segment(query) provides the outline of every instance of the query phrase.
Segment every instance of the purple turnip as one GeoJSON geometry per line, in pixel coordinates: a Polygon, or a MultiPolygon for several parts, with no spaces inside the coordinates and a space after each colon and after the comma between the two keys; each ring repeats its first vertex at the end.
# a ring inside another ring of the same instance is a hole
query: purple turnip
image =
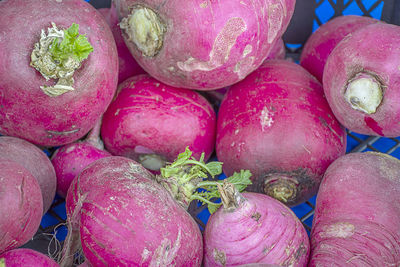
{"type": "Polygon", "coordinates": [[[57,146],[72,142],[84,136],[92,127],[111,101],[117,86],[118,72],[118,60],[115,42],[110,29],[102,15],[90,4],[82,0],[43,1],[31,0],[14,0],[10,1],[0,1],[1,18],[0,23],[0,98],[0,134],[19,137],[41,146],[57,146]]]}
{"type": "Polygon", "coordinates": [[[390,137],[400,136],[400,126],[399,122],[400,112],[400,74],[398,58],[400,57],[400,26],[382,23],[376,23],[361,28],[345,38],[337,45],[328,58],[324,71],[323,84],[326,97],[333,112],[341,124],[350,130],[360,134],[390,137]]]}
{"type": "Polygon", "coordinates": [[[147,73],[164,83],[175,87],[208,90],[220,88],[236,83],[260,66],[271,50],[274,43],[285,31],[294,12],[295,0],[255,0],[232,1],[228,0],[220,1],[168,1],[167,5],[163,0],[119,0],[115,2],[119,15],[122,19],[120,23],[126,43],[132,54],[147,73]]]}
{"type": "Polygon", "coordinates": [[[345,153],[346,145],[346,131],[335,118],[323,94],[323,89],[320,83],[302,67],[294,63],[284,60],[271,60],[244,79],[230,88],[221,104],[218,115],[216,149],[218,159],[224,163],[223,168],[226,175],[230,175],[235,171],[246,169],[251,171],[253,184],[246,189],[250,191],[265,193],[291,206],[302,203],[315,194],[324,173],[329,164],[345,153]]]}

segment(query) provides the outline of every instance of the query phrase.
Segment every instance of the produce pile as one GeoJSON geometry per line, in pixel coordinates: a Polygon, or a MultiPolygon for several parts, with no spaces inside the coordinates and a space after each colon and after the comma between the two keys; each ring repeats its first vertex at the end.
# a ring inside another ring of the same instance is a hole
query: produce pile
{"type": "Polygon", "coordinates": [[[83,0],[1,0],[0,5],[0,254],[0,266],[213,266],[400,266],[400,161],[386,153],[370,152],[346,154],[347,130],[361,134],[383,137],[400,137],[400,27],[371,18],[352,15],[336,17],[323,25],[310,36],[302,51],[299,64],[286,57],[283,37],[295,10],[296,0],[187,1],[113,0],[111,7],[98,10],[83,0]],[[56,256],[21,247],[32,239],[56,195],[65,200],[68,233],[56,256]],[[291,208],[306,201],[317,194],[316,207],[310,236],[291,208]],[[193,203],[207,209],[210,216],[203,230],[189,212],[193,203]]]}

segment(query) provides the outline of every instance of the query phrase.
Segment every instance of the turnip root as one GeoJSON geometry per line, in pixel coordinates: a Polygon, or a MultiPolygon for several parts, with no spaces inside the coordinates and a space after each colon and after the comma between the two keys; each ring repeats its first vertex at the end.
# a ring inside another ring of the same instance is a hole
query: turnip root
{"type": "Polygon", "coordinates": [[[236,266],[247,263],[270,264],[274,264],[282,266],[307,266],[310,247],[307,232],[300,221],[292,211],[286,206],[280,202],[266,195],[257,193],[246,193],[240,194],[230,183],[225,183],[220,189],[223,208],[218,209],[210,218],[206,225],[204,236],[204,248],[205,252],[204,261],[204,266],[236,266]]]}
{"type": "Polygon", "coordinates": [[[118,79],[119,83],[123,82],[126,79],[132,76],[145,73],[145,72],[139,65],[133,57],[130,52],[123,39],[121,30],[118,24],[119,23],[118,16],[116,9],[114,4],[112,3],[110,8],[102,8],[97,10],[104,16],[112,31],[117,48],[119,63],[119,70],[118,79]]]}
{"type": "Polygon", "coordinates": [[[364,27],[356,31],[340,42],[329,56],[325,67],[323,81],[325,94],[334,114],[341,124],[350,130],[360,134],[391,137],[400,136],[400,126],[399,122],[400,112],[400,74],[398,57],[400,59],[400,26],[382,23],[376,23],[364,27]]]}
{"type": "Polygon", "coordinates": [[[57,194],[64,198],[73,179],[87,166],[91,163],[103,157],[111,156],[111,154],[105,150],[102,142],[99,136],[101,124],[101,118],[100,118],[85,140],[76,142],[63,146],[56,150],[52,156],[51,161],[54,167],[57,177],[57,194]]]}
{"type": "Polygon", "coordinates": [[[111,101],[117,86],[118,60],[115,42],[109,27],[103,17],[94,7],[82,0],[43,1],[31,0],[15,0],[11,1],[0,1],[1,18],[0,23],[1,32],[0,37],[0,90],[0,134],[19,137],[41,146],[57,146],[72,142],[84,136],[92,127],[111,101]]]}
{"type": "Polygon", "coordinates": [[[167,5],[163,0],[116,0],[116,6],[121,20],[120,25],[127,45],[134,57],[147,73],[164,83],[175,87],[208,90],[220,88],[236,83],[260,66],[271,50],[274,43],[285,31],[294,12],[295,0],[254,0],[233,1],[229,0],[217,1],[168,1],[167,5]]]}
{"type": "Polygon", "coordinates": [[[246,189],[249,191],[265,193],[291,206],[301,203],[316,194],[319,184],[326,169],[330,163],[340,156],[345,154],[346,144],[346,132],[336,119],[323,95],[323,89],[321,85],[315,78],[299,65],[285,60],[272,60],[266,62],[258,69],[242,81],[234,85],[230,88],[221,104],[218,115],[216,149],[218,159],[224,163],[223,168],[226,175],[230,175],[235,171],[242,169],[247,169],[251,171],[253,184],[246,189]]]}
{"type": "Polygon", "coordinates": [[[101,133],[106,149],[114,155],[125,156],[133,159],[152,171],[157,171],[168,162],[172,162],[188,145],[193,153],[195,158],[199,158],[204,151],[206,161],[214,150],[215,142],[216,116],[212,106],[205,98],[195,91],[175,88],[164,84],[147,75],[147,74],[132,77],[119,85],[118,94],[104,115],[101,133]]]}
{"type": "Polygon", "coordinates": [[[43,254],[34,250],[25,248],[20,248],[16,249],[10,250],[0,255],[0,267],[21,267],[25,266],[46,267],[57,267],[59,266],[54,260],[43,254]]]}
{"type": "Polygon", "coordinates": [[[41,190],[37,181],[33,175],[25,168],[20,164],[12,160],[0,158],[0,235],[0,254],[4,252],[21,246],[30,240],[38,230],[43,212],[43,203],[41,190]]]}
{"type": "Polygon", "coordinates": [[[400,161],[386,154],[373,152],[348,154],[338,159],[330,165],[325,174],[316,201],[316,207],[311,236],[312,255],[310,261],[310,266],[399,266],[400,262],[400,161]]]}
{"type": "Polygon", "coordinates": [[[320,26],[309,38],[305,44],[300,57],[300,64],[319,80],[321,83],[322,81],[323,71],[328,57],[338,43],[349,34],[367,25],[379,22],[380,21],[370,17],[353,15],[346,15],[337,17],[320,26]]]}
{"type": "Polygon", "coordinates": [[[0,136],[0,158],[9,159],[14,161],[20,164],[30,172],[36,179],[40,187],[43,199],[43,213],[46,213],[50,207],[55,197],[57,180],[54,168],[46,154],[39,148],[25,140],[19,138],[6,136],[0,136]]]}

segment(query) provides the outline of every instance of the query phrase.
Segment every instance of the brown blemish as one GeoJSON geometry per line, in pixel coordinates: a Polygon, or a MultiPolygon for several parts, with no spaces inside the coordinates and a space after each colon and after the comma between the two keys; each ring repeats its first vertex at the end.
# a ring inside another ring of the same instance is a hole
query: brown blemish
{"type": "Polygon", "coordinates": [[[226,266],[226,256],[225,252],[221,251],[216,248],[213,249],[213,254],[214,260],[224,266],[226,266]]]}
{"type": "Polygon", "coordinates": [[[261,217],[261,214],[258,212],[257,212],[251,216],[251,218],[258,222],[258,221],[261,217]]]}

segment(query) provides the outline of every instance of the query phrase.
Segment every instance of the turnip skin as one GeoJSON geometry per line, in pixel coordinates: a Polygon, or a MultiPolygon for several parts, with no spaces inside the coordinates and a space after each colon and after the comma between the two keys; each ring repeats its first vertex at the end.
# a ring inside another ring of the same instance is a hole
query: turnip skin
{"type": "Polygon", "coordinates": [[[212,215],[207,223],[204,235],[204,249],[205,251],[204,262],[205,267],[210,266],[236,266],[249,263],[266,264],[272,264],[282,266],[305,266],[307,265],[310,248],[307,232],[301,222],[289,208],[280,202],[264,194],[254,193],[249,192],[234,196],[235,199],[241,199],[234,204],[240,203],[235,207],[224,207],[219,209],[212,215]]]}
{"type": "Polygon", "coordinates": [[[146,74],[130,77],[119,86],[118,94],[104,115],[102,124],[101,135],[106,149],[114,155],[129,157],[157,172],[165,161],[172,162],[188,145],[195,155],[198,159],[203,151],[205,155],[205,161],[209,158],[214,150],[216,125],[216,115],[210,103],[196,91],[175,88],[164,84],[146,74]],[[146,157],[155,157],[160,161],[159,166],[146,165],[145,161],[146,157]]]}
{"type": "Polygon", "coordinates": [[[268,55],[275,40],[281,37],[288,25],[294,11],[295,0],[241,1],[220,1],[216,2],[192,1],[169,1],[167,6],[160,0],[121,0],[115,2],[121,19],[121,28],[125,28],[123,32],[126,43],[132,54],[140,65],[152,76],[161,81],[174,87],[204,90],[211,90],[228,86],[242,79],[261,64],[268,55]],[[157,42],[151,44],[159,48],[144,53],[138,47],[127,34],[126,26],[123,19],[127,17],[135,7],[147,7],[157,18],[160,22],[159,28],[160,32],[165,31],[164,36],[158,33],[157,42]]]}
{"type": "Polygon", "coordinates": [[[399,89],[400,76],[398,60],[400,56],[400,26],[382,23],[378,23],[363,27],[343,40],[337,45],[328,58],[325,68],[323,81],[325,94],[333,112],[342,125],[354,132],[367,135],[391,137],[396,137],[400,135],[400,126],[398,122],[400,114],[400,93],[399,89]],[[367,90],[358,90],[355,95],[364,107],[364,111],[355,108],[347,94],[349,86],[361,81],[362,78],[373,82],[366,88],[373,89],[372,85],[378,86],[371,92],[360,97],[356,96],[362,94],[367,90]],[[370,104],[362,104],[367,100],[371,100],[370,104]]]}
{"type": "Polygon", "coordinates": [[[25,248],[20,248],[16,249],[10,250],[0,255],[0,267],[3,262],[5,267],[20,267],[24,266],[47,267],[57,267],[59,266],[54,260],[43,254],[34,250],[25,248]]]}
{"type": "Polygon", "coordinates": [[[122,36],[122,32],[118,24],[119,23],[117,11],[113,2],[110,8],[101,8],[97,10],[104,16],[112,31],[117,48],[119,65],[119,70],[118,79],[119,83],[123,82],[123,81],[132,76],[140,74],[144,74],[145,72],[139,65],[133,57],[130,52],[124,41],[122,36]]]}
{"type": "Polygon", "coordinates": [[[1,1],[0,6],[2,19],[0,23],[1,34],[0,43],[0,51],[4,52],[0,57],[0,133],[25,139],[35,144],[46,146],[57,146],[72,142],[84,136],[93,126],[98,117],[103,113],[110,102],[117,86],[118,61],[115,44],[110,29],[102,16],[89,4],[81,0],[65,0],[61,1],[51,0],[38,1],[34,0],[16,0],[14,1],[1,1]],[[73,22],[79,24],[79,33],[85,34],[92,45],[94,50],[74,74],[74,84],[75,90],[56,97],[49,97],[39,87],[43,85],[54,86],[54,80],[46,81],[38,71],[29,65],[34,44],[39,41],[41,30],[51,27],[51,21],[61,28],[69,28],[73,22]]]}
{"type": "Polygon", "coordinates": [[[286,55],[286,50],[284,42],[282,38],[278,38],[280,39],[276,40],[266,60],[279,59],[285,59],[286,55]]]}
{"type": "Polygon", "coordinates": [[[216,147],[217,157],[223,164],[224,173],[228,175],[243,168],[251,171],[253,184],[246,189],[249,191],[265,193],[276,197],[290,206],[302,203],[317,192],[318,186],[327,167],[338,157],[345,154],[346,144],[346,131],[335,118],[328,104],[324,98],[321,84],[310,74],[299,65],[285,60],[271,60],[251,74],[247,78],[231,87],[222,102],[218,114],[216,147]]]}
{"type": "Polygon", "coordinates": [[[100,117],[93,128],[84,140],[77,141],[58,148],[53,154],[51,160],[55,170],[57,178],[57,192],[60,196],[65,198],[69,187],[73,179],[87,166],[91,163],[101,158],[111,156],[111,155],[108,151],[104,150],[104,146],[102,141],[99,136],[100,132],[102,117],[100,117]]]}
{"type": "Polygon", "coordinates": [[[50,207],[55,197],[57,180],[54,168],[46,154],[36,146],[27,141],[19,138],[7,136],[0,136],[0,158],[9,159],[18,163],[25,167],[36,179],[41,189],[43,200],[43,213],[46,213],[50,207]]]}
{"type": "Polygon", "coordinates": [[[400,262],[400,161],[386,154],[373,152],[351,153],[339,158],[329,166],[321,184],[317,198],[311,238],[312,255],[308,266],[397,266],[400,262]]]}
{"type": "Polygon", "coordinates": [[[380,21],[370,17],[353,15],[346,15],[337,17],[320,26],[309,38],[305,44],[300,57],[300,64],[319,80],[322,83],[323,72],[328,56],[339,42],[349,34],[367,25],[380,22],[380,21]]]}
{"type": "Polygon", "coordinates": [[[43,213],[43,203],[41,190],[35,177],[25,168],[20,164],[12,160],[0,158],[0,204],[2,217],[0,215],[0,254],[4,252],[21,246],[30,240],[38,230],[43,213]]]}

